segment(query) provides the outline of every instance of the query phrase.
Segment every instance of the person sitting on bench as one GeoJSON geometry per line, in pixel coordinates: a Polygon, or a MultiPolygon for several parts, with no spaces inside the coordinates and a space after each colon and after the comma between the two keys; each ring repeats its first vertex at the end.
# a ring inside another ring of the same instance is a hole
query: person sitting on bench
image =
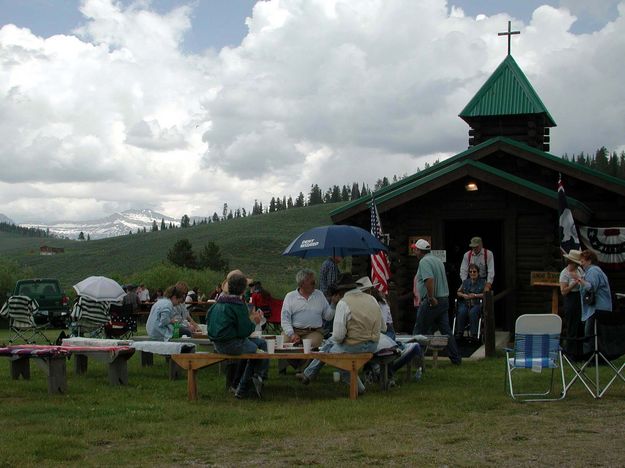
{"type": "MultiPolygon", "coordinates": [[[[267,342],[261,338],[250,338],[251,333],[255,331],[255,325],[259,323],[263,317],[262,311],[255,311],[251,317],[248,308],[242,298],[248,283],[247,277],[240,273],[234,273],[228,276],[227,285],[228,294],[222,293],[208,313],[209,320],[207,329],[209,338],[213,341],[216,352],[229,355],[252,354],[260,350],[267,352],[267,342]]],[[[267,373],[269,365],[269,359],[246,360],[244,370],[235,392],[235,397],[240,400],[246,397],[250,382],[252,382],[258,398],[262,397],[263,378],[267,373]]]]}

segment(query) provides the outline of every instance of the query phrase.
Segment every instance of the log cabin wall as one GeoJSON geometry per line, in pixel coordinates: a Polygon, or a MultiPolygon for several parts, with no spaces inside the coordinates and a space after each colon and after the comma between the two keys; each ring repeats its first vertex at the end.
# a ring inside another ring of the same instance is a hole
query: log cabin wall
{"type": "MultiPolygon", "coordinates": [[[[469,193],[465,191],[463,181],[455,181],[414,199],[409,199],[410,194],[405,194],[403,203],[396,202],[396,207],[384,211],[384,206],[378,206],[384,232],[390,235],[389,251],[392,275],[389,295],[396,331],[411,332],[416,316],[412,304],[412,281],[418,266],[417,257],[409,255],[409,237],[419,235],[430,236],[433,250],[447,250],[447,270],[454,263],[459,267],[459,260],[468,248],[468,240],[475,234],[486,238],[495,233],[479,232],[480,226],[500,227],[500,232],[493,237],[497,245],[489,245],[485,240],[485,246],[493,251],[496,261],[495,293],[510,289],[515,293],[499,303],[496,310],[498,328],[511,330],[517,317],[524,313],[550,313],[551,289],[530,286],[530,272],[535,271],[560,271],[563,267],[558,238],[558,214],[556,210],[486,183],[481,183],[478,192],[469,193]],[[447,230],[466,222],[468,227],[460,236],[463,242],[459,245],[446,245],[445,240],[450,238],[447,230]]],[[[359,276],[370,275],[368,257],[353,257],[352,274],[359,276]]],[[[625,291],[625,275],[620,271],[611,271],[604,268],[615,291],[625,291]]],[[[617,225],[623,225],[622,212],[605,206],[603,220],[617,225]]],[[[347,221],[368,230],[368,212],[362,212],[347,221]]],[[[450,303],[460,282],[455,269],[449,274],[450,303]]],[[[589,197],[600,200],[602,188],[591,186],[586,188],[587,192],[597,192],[589,197]]],[[[528,167],[528,171],[542,174],[545,180],[553,179],[553,175],[528,167]]],[[[623,201],[614,200],[617,205],[623,201]]]]}

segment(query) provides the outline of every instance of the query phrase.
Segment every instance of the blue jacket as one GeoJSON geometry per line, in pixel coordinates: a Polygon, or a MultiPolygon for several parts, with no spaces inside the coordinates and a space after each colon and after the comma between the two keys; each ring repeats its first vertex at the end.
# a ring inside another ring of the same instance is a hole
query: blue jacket
{"type": "Polygon", "coordinates": [[[582,315],[581,320],[586,321],[594,314],[596,310],[605,311],[612,311],[612,304],[611,293],[608,279],[604,272],[596,265],[590,265],[584,275],[584,282],[580,287],[580,296],[582,303],[582,315]],[[585,304],[583,300],[585,293],[589,288],[595,291],[595,305],[585,304]]]}

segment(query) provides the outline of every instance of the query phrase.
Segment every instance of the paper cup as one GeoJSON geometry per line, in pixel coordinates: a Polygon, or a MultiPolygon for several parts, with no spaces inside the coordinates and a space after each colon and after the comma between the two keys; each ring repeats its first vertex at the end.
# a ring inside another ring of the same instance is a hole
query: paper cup
{"type": "Polygon", "coordinates": [[[333,380],[335,383],[339,383],[340,381],[340,372],[336,371],[334,372],[333,373],[333,380]]]}
{"type": "Polygon", "coordinates": [[[277,335],[275,339],[275,344],[277,349],[282,349],[284,345],[284,336],[282,335],[277,335]]]}
{"type": "Polygon", "coordinates": [[[266,339],[267,347],[267,352],[271,354],[273,354],[275,351],[276,341],[273,339],[268,339],[267,341],[266,339]]]}
{"type": "Polygon", "coordinates": [[[311,352],[312,348],[312,340],[310,339],[304,339],[302,340],[303,344],[303,350],[304,354],[308,354],[311,352]]]}

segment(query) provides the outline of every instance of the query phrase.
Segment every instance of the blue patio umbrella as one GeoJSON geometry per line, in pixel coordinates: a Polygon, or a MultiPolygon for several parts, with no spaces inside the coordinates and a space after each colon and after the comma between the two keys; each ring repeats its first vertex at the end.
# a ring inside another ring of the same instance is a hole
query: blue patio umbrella
{"type": "Polygon", "coordinates": [[[347,225],[331,225],[312,228],[299,235],[284,251],[282,255],[303,257],[302,258],[321,256],[339,256],[343,257],[365,255],[371,255],[381,251],[388,251],[387,247],[367,231],[359,227],[347,225]]]}

